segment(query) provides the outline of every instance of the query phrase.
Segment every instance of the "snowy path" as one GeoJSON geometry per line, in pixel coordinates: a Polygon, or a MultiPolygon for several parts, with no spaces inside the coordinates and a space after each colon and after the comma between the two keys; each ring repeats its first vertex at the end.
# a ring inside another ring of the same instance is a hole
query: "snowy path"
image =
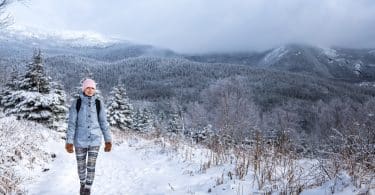
{"type": "MultiPolygon", "coordinates": [[[[92,189],[92,195],[231,195],[254,194],[260,194],[258,190],[252,186],[250,176],[244,181],[235,179],[229,180],[227,175],[228,170],[233,171],[233,165],[216,166],[208,169],[203,173],[200,169],[205,160],[206,152],[201,149],[194,149],[194,158],[191,160],[184,159],[181,155],[188,151],[180,150],[178,154],[175,150],[163,148],[154,142],[135,138],[131,138],[120,145],[115,145],[111,153],[105,153],[101,147],[97,163],[95,180],[92,189]],[[223,176],[225,181],[218,186],[216,183],[222,179],[223,176]]],[[[57,157],[49,166],[49,171],[41,173],[36,170],[38,177],[32,176],[33,180],[23,186],[28,190],[26,194],[35,195],[72,195],[79,194],[79,182],[76,165],[75,155],[66,153],[64,149],[64,141],[51,141],[45,144],[45,151],[55,153],[57,157]]],[[[325,194],[329,194],[329,182],[327,185],[315,189],[305,190],[302,195],[325,194]]],[[[349,187],[336,194],[344,195],[353,194],[353,189],[349,187]]]]}
{"type": "MultiPolygon", "coordinates": [[[[93,195],[127,194],[132,195],[153,194],[151,195],[174,194],[208,194],[208,189],[215,184],[215,175],[221,174],[214,170],[210,173],[202,174],[194,174],[194,178],[189,174],[187,174],[188,170],[195,170],[199,169],[199,164],[183,162],[183,160],[169,153],[163,152],[160,147],[158,148],[149,144],[139,143],[138,146],[130,146],[126,142],[119,146],[114,146],[113,151],[109,153],[104,153],[102,147],[99,155],[96,170],[96,175],[92,191],[93,195]]],[[[63,142],[59,143],[55,142],[49,144],[50,149],[57,154],[57,158],[51,165],[49,171],[42,173],[35,183],[27,187],[30,191],[26,194],[39,195],[45,194],[64,195],[78,194],[79,186],[79,182],[76,170],[76,163],[74,154],[69,154],[64,151],[63,142]]],[[[219,194],[210,192],[210,194],[219,194]]],[[[234,192],[228,193],[233,194],[234,192]]]]}

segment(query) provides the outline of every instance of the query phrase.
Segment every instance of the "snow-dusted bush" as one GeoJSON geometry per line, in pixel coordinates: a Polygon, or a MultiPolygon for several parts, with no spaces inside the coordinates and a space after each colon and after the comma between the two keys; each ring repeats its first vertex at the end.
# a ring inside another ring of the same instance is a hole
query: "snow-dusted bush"
{"type": "MultiPolygon", "coordinates": [[[[320,159],[320,165],[324,172],[325,176],[331,180],[335,181],[340,178],[343,173],[347,174],[354,186],[358,188],[368,189],[375,188],[375,183],[374,179],[375,175],[375,164],[374,166],[375,158],[375,147],[374,138],[370,136],[361,136],[361,134],[352,132],[352,134],[345,134],[333,129],[333,131],[337,134],[328,138],[331,142],[330,147],[331,148],[321,152],[330,155],[324,155],[327,157],[320,159]]],[[[333,192],[335,188],[336,181],[333,184],[333,192]]]]}
{"type": "Polygon", "coordinates": [[[14,117],[4,117],[0,119],[0,194],[23,193],[23,189],[19,185],[25,180],[31,179],[29,175],[25,174],[32,169],[38,169],[42,170],[52,159],[52,155],[42,149],[42,144],[46,142],[51,136],[46,128],[33,122],[21,120],[21,122],[14,117]]]}
{"type": "Polygon", "coordinates": [[[206,142],[210,142],[211,138],[214,136],[214,132],[212,128],[212,125],[207,125],[207,126],[203,128],[199,128],[194,131],[189,131],[191,132],[190,134],[191,138],[196,142],[194,143],[206,142]]]}

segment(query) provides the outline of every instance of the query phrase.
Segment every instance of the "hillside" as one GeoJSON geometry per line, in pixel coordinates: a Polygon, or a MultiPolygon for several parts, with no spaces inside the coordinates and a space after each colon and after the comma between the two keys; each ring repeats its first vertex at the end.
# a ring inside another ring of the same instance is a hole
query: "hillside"
{"type": "Polygon", "coordinates": [[[227,63],[248,65],[254,67],[299,73],[320,77],[340,80],[352,82],[369,81],[375,81],[375,55],[372,49],[356,49],[334,48],[323,48],[306,45],[290,44],[266,51],[262,52],[242,53],[236,53],[228,54],[224,53],[199,55],[187,55],[186,58],[194,61],[214,63],[227,63]]]}
{"type": "Polygon", "coordinates": [[[76,73],[81,73],[85,72],[85,67],[89,68],[94,74],[100,85],[102,91],[106,93],[121,79],[127,87],[129,95],[132,99],[156,101],[166,98],[180,96],[184,102],[195,101],[199,101],[201,92],[216,81],[230,77],[243,77],[247,89],[253,92],[251,98],[255,98],[259,104],[264,107],[273,106],[279,104],[281,100],[287,98],[305,100],[309,102],[313,102],[319,100],[327,101],[333,98],[345,96],[360,102],[370,97],[375,96],[375,90],[371,88],[359,87],[351,84],[322,77],[317,77],[277,70],[260,68],[256,68],[244,65],[221,63],[200,63],[178,58],[141,57],[135,58],[131,58],[114,62],[106,62],[94,60],[90,58],[67,56],[57,56],[46,59],[47,70],[54,79],[62,81],[69,92],[78,83],[81,75],[76,73]]]}

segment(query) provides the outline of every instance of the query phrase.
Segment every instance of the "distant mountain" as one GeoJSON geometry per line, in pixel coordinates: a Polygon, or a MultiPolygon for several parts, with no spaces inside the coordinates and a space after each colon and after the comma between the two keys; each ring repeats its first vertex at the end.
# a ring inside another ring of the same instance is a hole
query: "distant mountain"
{"type": "Polygon", "coordinates": [[[112,62],[134,57],[184,58],[191,61],[207,63],[222,63],[246,65],[253,67],[298,73],[326,78],[358,83],[363,82],[375,82],[375,50],[367,49],[323,48],[306,45],[292,44],[287,45],[261,52],[225,53],[186,55],[178,54],[168,49],[157,48],[150,45],[135,44],[127,41],[111,40],[106,40],[98,35],[86,33],[75,33],[69,34],[63,33],[50,35],[45,33],[33,33],[21,31],[0,33],[0,58],[5,59],[15,59],[16,62],[20,62],[30,59],[34,48],[40,48],[46,57],[61,56],[78,56],[103,61],[112,62]]]}
{"type": "Polygon", "coordinates": [[[335,79],[354,82],[369,81],[375,81],[375,50],[367,49],[355,49],[333,48],[323,48],[304,45],[292,44],[262,52],[258,52],[222,54],[187,55],[184,57],[190,60],[199,62],[218,63],[225,63],[249,65],[253,67],[279,70],[284,71],[300,73],[327,78],[335,79]]]}
{"type": "Polygon", "coordinates": [[[115,61],[131,57],[148,56],[158,56],[169,57],[178,56],[172,50],[157,48],[150,45],[137,44],[122,40],[106,40],[95,34],[83,33],[73,33],[69,34],[65,33],[55,34],[48,34],[40,32],[10,31],[0,32],[0,58],[25,59],[30,59],[35,48],[41,49],[45,56],[50,57],[60,55],[71,55],[88,57],[105,61],[115,61]]]}

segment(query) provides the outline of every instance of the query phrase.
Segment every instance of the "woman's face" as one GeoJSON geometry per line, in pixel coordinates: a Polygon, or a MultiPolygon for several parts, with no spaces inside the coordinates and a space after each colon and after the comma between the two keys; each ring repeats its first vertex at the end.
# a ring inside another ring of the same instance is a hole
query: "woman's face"
{"type": "Polygon", "coordinates": [[[96,90],[94,89],[96,88],[88,87],[84,90],[85,95],[89,96],[93,96],[94,95],[96,90]]]}

